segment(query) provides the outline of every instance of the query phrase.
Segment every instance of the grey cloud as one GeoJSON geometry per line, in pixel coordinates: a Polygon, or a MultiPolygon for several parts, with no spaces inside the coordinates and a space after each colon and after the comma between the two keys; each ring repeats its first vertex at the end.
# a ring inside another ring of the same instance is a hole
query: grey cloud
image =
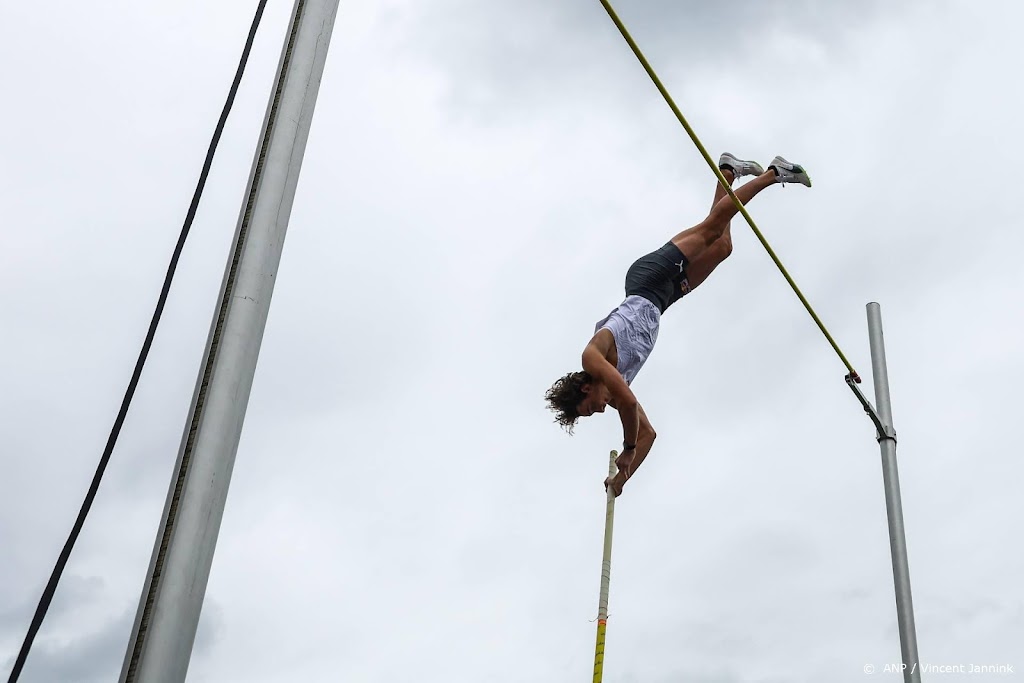
{"type": "MultiPolygon", "coordinates": [[[[104,581],[98,577],[86,577],[71,574],[63,577],[59,589],[55,594],[47,614],[48,623],[58,622],[66,615],[81,607],[83,603],[97,600],[104,587],[104,581]]],[[[43,582],[49,577],[48,573],[38,577],[37,592],[25,598],[23,602],[15,606],[0,611],[0,634],[22,638],[29,624],[43,589],[43,582]]]]}
{"type": "MultiPolygon", "coordinates": [[[[664,106],[598,3],[393,2],[390,16],[376,3],[343,5],[298,195],[191,669],[193,680],[406,680],[410,661],[434,681],[563,681],[590,668],[601,537],[603,458],[622,438],[613,414],[564,438],[541,405],[542,389],[575,363],[595,320],[617,302],[623,268],[666,226],[697,215],[677,170],[654,178],[664,141],[638,150],[617,106],[644,107],[667,120],[664,106]]],[[[752,155],[789,151],[817,169],[814,192],[791,189],[754,207],[760,225],[863,375],[867,373],[863,302],[881,298],[886,322],[921,648],[930,653],[1012,655],[1024,629],[1019,582],[1019,457],[1013,419],[1021,370],[1014,204],[992,195],[991,162],[1016,158],[1011,4],[907,22],[904,5],[621,2],[615,4],[671,89],[705,94],[721,80],[740,104],[785,101],[807,117],[750,116],[734,108],[715,123],[731,136],[748,122],[752,155]],[[807,47],[824,97],[801,73],[773,61],[785,44],[765,37],[790,37],[807,47]],[[876,162],[895,151],[914,168],[881,173],[876,162]],[[736,34],[740,47],[719,54],[716,41],[736,34]]],[[[666,319],[660,347],[634,387],[660,430],[659,445],[617,509],[608,681],[704,681],[863,681],[863,662],[898,651],[874,430],[842,382],[842,369],[745,227],[735,227],[737,253],[711,286],[666,319]]],[[[8,659],[83,493],[114,412],[208,132],[206,114],[160,107],[155,79],[130,94],[134,122],[155,137],[112,136],[106,116],[86,122],[103,149],[78,144],[81,113],[48,106],[42,121],[10,109],[16,137],[3,170],[16,237],[1,272],[11,309],[0,345],[12,364],[3,396],[0,546],[14,549],[0,566],[0,668],[8,659]],[[61,174],[35,169],[45,158],[61,165],[61,174]]],[[[70,579],[39,642],[39,676],[112,680],[120,665],[198,364],[267,93],[261,87],[239,102],[204,203],[168,313],[82,546],[73,558],[104,579],[70,579]],[[92,623],[75,621],[101,599],[114,605],[92,623]]],[[[215,111],[224,92],[193,76],[228,52],[223,36],[251,17],[249,6],[189,1],[160,9],[121,2],[158,29],[169,22],[210,30],[167,47],[194,106],[215,111]]],[[[74,42],[116,9],[90,5],[65,41],[49,42],[55,64],[94,46],[99,65],[149,47],[74,42]]],[[[63,72],[25,64],[11,92],[79,92],[63,72]]],[[[247,77],[268,78],[280,54],[278,36],[263,42],[247,77]]],[[[83,111],[125,107],[86,87],[83,111]]],[[[49,27],[48,14],[23,2],[16,10],[49,27]]],[[[712,188],[704,176],[692,197],[705,209],[712,188]]],[[[711,108],[735,106],[729,96],[710,94],[711,108]]]]}
{"type": "MultiPolygon", "coordinates": [[[[127,611],[120,617],[90,630],[76,629],[74,638],[66,641],[55,639],[37,639],[24,668],[21,680],[34,683],[90,683],[110,680],[113,672],[119,670],[124,653],[134,614],[127,611]]],[[[3,669],[9,672],[15,658],[12,657],[3,663],[3,669]]]]}
{"type": "MultiPolygon", "coordinates": [[[[470,0],[425,3],[415,27],[415,38],[407,38],[407,47],[435,62],[448,76],[451,102],[459,108],[488,110],[489,115],[499,115],[492,106],[519,111],[539,98],[557,100],[572,95],[635,95],[651,89],[638,64],[598,0],[551,3],[539,0],[484,4],[470,0]]],[[[664,77],[680,66],[701,68],[772,59],[797,45],[806,50],[806,42],[825,52],[842,52],[850,36],[857,29],[907,10],[874,0],[867,2],[761,2],[750,0],[722,3],[635,0],[612,5],[657,72],[664,77]],[[805,42],[786,42],[790,38],[805,42]]]]}
{"type": "MultiPolygon", "coordinates": [[[[704,669],[679,668],[668,673],[660,672],[656,678],[651,678],[647,676],[628,673],[622,679],[624,683],[678,683],[682,681],[700,681],[704,683],[739,683],[752,680],[736,672],[730,671],[720,671],[704,669]]],[[[765,678],[756,679],[762,683],[768,683],[775,679],[765,678]]]]}
{"type": "MultiPolygon", "coordinates": [[[[33,683],[90,683],[115,679],[121,668],[136,613],[134,608],[123,613],[118,617],[89,628],[75,627],[73,639],[39,634],[26,662],[21,680],[33,683]]],[[[47,618],[46,628],[53,627],[70,609],[81,608],[84,598],[95,593],[87,588],[83,590],[83,582],[93,587],[102,586],[102,581],[94,578],[68,577],[57,594],[63,597],[54,601],[54,608],[47,618]]],[[[215,599],[206,599],[193,650],[193,661],[199,661],[211,652],[223,629],[222,611],[215,599]]],[[[10,672],[15,659],[13,655],[0,664],[0,674],[10,672]]]]}

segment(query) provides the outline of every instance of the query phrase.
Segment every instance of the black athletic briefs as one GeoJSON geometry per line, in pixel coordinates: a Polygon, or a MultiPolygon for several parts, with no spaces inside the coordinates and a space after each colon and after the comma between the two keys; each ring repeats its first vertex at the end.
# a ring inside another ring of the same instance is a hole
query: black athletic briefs
{"type": "Polygon", "coordinates": [[[672,304],[688,292],[687,270],[688,260],[671,241],[657,250],[639,258],[628,269],[625,280],[626,296],[639,295],[656,304],[662,313],[672,304]]]}

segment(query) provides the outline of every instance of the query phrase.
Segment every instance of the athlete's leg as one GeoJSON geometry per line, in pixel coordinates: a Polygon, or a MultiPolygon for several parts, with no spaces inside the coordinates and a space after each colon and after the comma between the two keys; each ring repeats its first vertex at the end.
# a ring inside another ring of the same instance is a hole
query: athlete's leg
{"type": "MultiPolygon", "coordinates": [[[[726,191],[720,182],[716,182],[715,191],[711,209],[713,210],[719,201],[727,195],[726,191]]],[[[720,170],[727,181],[729,186],[731,187],[735,180],[736,176],[731,168],[725,167],[727,168],[720,168],[720,170]]]]}
{"type": "MultiPolygon", "coordinates": [[[[731,219],[726,225],[721,237],[717,239],[695,259],[691,260],[687,268],[687,276],[689,292],[701,284],[714,269],[732,253],[731,224],[731,219]]],[[[716,186],[712,209],[728,194],[720,182],[716,186]]],[[[735,177],[730,168],[721,168],[723,175],[732,187],[735,177]]]]}
{"type": "MultiPolygon", "coordinates": [[[[676,235],[672,240],[691,264],[701,259],[703,254],[713,247],[718,240],[728,233],[729,223],[739,210],[731,197],[722,196],[715,204],[707,218],[702,223],[676,235]]],[[[812,182],[802,166],[789,162],[780,156],[776,156],[767,170],[734,192],[744,206],[763,189],[778,182],[798,183],[810,187],[812,182]]],[[[688,276],[691,280],[690,289],[694,287],[694,279],[698,285],[731,250],[731,234],[729,241],[715,248],[707,257],[708,261],[697,275],[699,279],[692,277],[692,266],[687,269],[688,276]]]]}
{"type": "MultiPolygon", "coordinates": [[[[723,195],[715,204],[710,213],[701,223],[674,236],[671,240],[686,257],[691,265],[687,269],[688,274],[692,273],[693,263],[698,262],[713,244],[725,235],[731,220],[738,211],[733,199],[724,193],[724,189],[720,188],[723,195]]],[[[735,193],[740,202],[745,205],[762,190],[777,182],[775,172],[770,169],[737,189],[735,193]]],[[[713,255],[708,256],[713,259],[713,255]]]]}
{"type": "Polygon", "coordinates": [[[693,261],[687,267],[687,277],[688,291],[692,291],[704,281],[718,265],[731,255],[733,247],[728,227],[722,237],[716,240],[693,261]]]}

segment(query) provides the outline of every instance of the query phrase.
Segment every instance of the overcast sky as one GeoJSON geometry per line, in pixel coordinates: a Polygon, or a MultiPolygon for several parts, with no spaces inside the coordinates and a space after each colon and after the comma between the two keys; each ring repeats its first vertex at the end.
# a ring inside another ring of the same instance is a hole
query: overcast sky
{"type": "MultiPolygon", "coordinates": [[[[385,0],[342,4],[324,75],[189,674],[189,682],[543,683],[589,680],[594,650],[608,453],[623,437],[615,413],[584,421],[570,438],[553,423],[542,396],[554,379],[575,368],[595,323],[622,300],[622,276],[632,261],[703,218],[711,203],[713,176],[596,0],[498,2],[385,0]]],[[[616,7],[709,150],[767,162],[778,153],[807,166],[816,186],[771,188],[750,205],[758,224],[861,375],[871,378],[864,304],[882,304],[920,653],[928,665],[1007,664],[1024,676],[1021,384],[1024,380],[1023,240],[1017,202],[1022,143],[1019,36],[1024,10],[1012,2],[690,2],[619,0],[616,7]]],[[[660,438],[617,506],[605,677],[609,683],[899,681],[880,669],[900,658],[879,457],[873,427],[842,380],[846,371],[745,224],[737,222],[734,254],[699,290],[666,313],[657,349],[633,385],[660,438]]],[[[0,112],[0,674],[6,677],[47,578],[79,508],[124,391],[256,4],[255,0],[77,3],[59,0],[0,7],[5,103],[0,112]]],[[[21,680],[25,683],[108,682],[120,672],[292,2],[271,0],[136,398],[97,500],[21,680]]],[[[941,681],[1006,680],[1015,676],[946,674],[941,681]]]]}

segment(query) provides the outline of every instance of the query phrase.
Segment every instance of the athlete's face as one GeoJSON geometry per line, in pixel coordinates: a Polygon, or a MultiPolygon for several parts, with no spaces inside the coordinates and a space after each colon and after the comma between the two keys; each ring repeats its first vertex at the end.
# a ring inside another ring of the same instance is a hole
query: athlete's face
{"type": "Polygon", "coordinates": [[[595,383],[583,385],[582,390],[586,396],[577,407],[578,414],[582,417],[592,416],[595,413],[603,413],[610,400],[610,392],[603,384],[595,383]]]}

